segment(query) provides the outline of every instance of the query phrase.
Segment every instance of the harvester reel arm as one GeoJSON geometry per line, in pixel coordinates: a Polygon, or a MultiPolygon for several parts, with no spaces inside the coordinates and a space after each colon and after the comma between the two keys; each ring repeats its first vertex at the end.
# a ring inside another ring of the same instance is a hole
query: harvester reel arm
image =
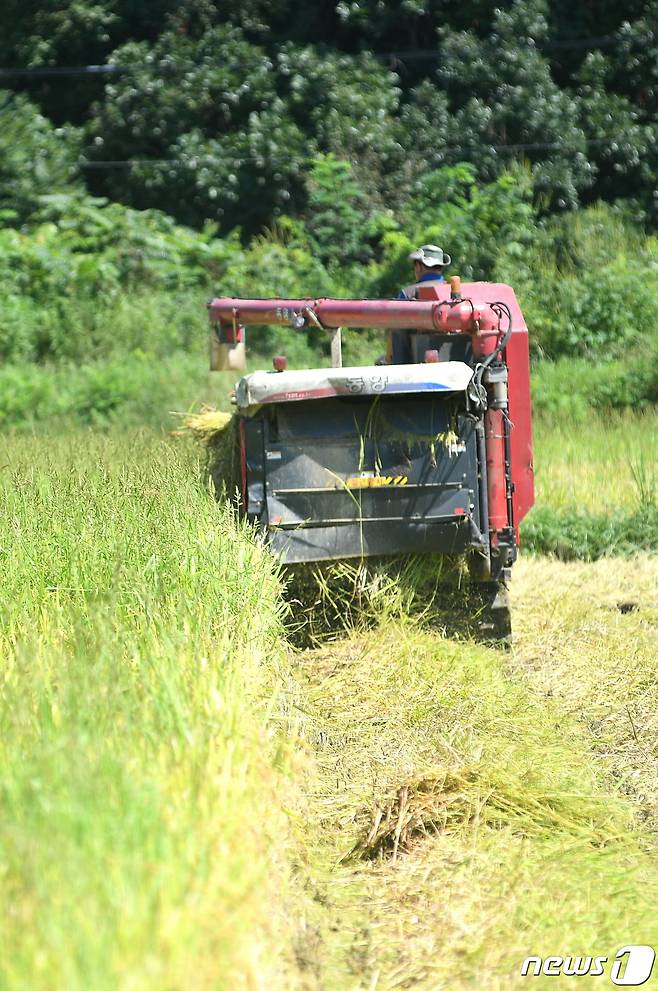
{"type": "Polygon", "coordinates": [[[328,298],[295,300],[291,299],[245,299],[224,297],[213,299],[208,307],[211,321],[227,324],[237,318],[241,325],[286,325],[300,329],[311,324],[330,331],[343,327],[362,328],[378,328],[384,330],[423,330],[443,333],[500,334],[500,316],[486,303],[478,303],[466,298],[458,300],[405,300],[340,299],[328,298]],[[303,325],[299,319],[300,315],[306,319],[303,325]]]}

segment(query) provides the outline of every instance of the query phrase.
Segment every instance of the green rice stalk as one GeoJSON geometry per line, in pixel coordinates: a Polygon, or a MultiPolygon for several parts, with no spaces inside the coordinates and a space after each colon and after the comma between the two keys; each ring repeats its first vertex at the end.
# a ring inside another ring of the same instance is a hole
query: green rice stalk
{"type": "Polygon", "coordinates": [[[237,503],[239,499],[240,481],[240,465],[238,427],[238,419],[236,415],[219,411],[209,406],[194,414],[184,414],[182,428],[174,433],[178,435],[190,433],[203,442],[205,454],[204,467],[204,477],[211,486],[218,499],[226,499],[237,503]]]}

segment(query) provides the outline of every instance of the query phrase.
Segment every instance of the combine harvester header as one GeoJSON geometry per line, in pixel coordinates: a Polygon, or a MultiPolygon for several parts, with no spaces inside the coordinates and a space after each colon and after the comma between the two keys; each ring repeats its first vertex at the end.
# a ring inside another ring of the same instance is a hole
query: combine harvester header
{"type": "Polygon", "coordinates": [[[519,524],[534,502],[530,397],[528,331],[512,287],[500,283],[461,283],[456,276],[448,283],[421,284],[417,300],[277,299],[215,298],[210,304],[212,368],[243,367],[246,325],[288,326],[301,334],[317,327],[329,334],[331,368],[290,371],[283,356],[274,357],[274,371],[246,374],[236,385],[236,402],[240,425],[243,512],[262,528],[272,549],[287,563],[416,554],[467,556],[472,580],[490,601],[483,627],[495,639],[510,639],[507,585],[519,542],[519,524]],[[411,364],[392,364],[390,345],[387,364],[342,368],[342,329],[378,328],[390,335],[406,335],[411,364]]]}

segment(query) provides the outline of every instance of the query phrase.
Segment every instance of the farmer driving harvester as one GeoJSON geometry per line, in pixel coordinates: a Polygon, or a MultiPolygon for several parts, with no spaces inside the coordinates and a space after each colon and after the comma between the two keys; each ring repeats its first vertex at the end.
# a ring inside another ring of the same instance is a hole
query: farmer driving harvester
{"type": "Polygon", "coordinates": [[[404,299],[417,299],[420,285],[427,282],[435,281],[444,282],[444,269],[451,263],[451,256],[444,252],[440,247],[430,244],[422,246],[411,253],[408,257],[414,264],[415,283],[404,288],[397,298],[404,299]]]}
{"type": "MultiPolygon", "coordinates": [[[[415,282],[401,290],[398,299],[418,300],[419,296],[419,288],[423,285],[429,283],[444,282],[444,271],[451,261],[451,257],[436,245],[425,244],[409,254],[409,260],[413,262],[415,282]]],[[[414,357],[412,353],[410,336],[407,332],[391,331],[388,338],[386,364],[408,364],[414,362],[414,357]]]]}

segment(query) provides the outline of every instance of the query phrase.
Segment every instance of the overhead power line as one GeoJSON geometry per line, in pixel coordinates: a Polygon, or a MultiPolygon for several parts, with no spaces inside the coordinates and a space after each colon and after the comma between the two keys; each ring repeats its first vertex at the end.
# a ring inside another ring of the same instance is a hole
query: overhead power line
{"type": "MultiPolygon", "coordinates": [[[[551,49],[561,49],[602,48],[620,44],[620,37],[616,35],[598,35],[581,37],[540,40],[518,38],[517,41],[521,47],[524,42],[532,42],[532,46],[538,50],[551,49]]],[[[373,53],[382,58],[397,58],[402,61],[418,59],[436,59],[441,57],[441,53],[435,49],[417,49],[380,53],[373,53]]],[[[626,34],[623,39],[643,43],[653,43],[656,37],[653,31],[641,34],[626,34]]]]}
{"type": "MultiPolygon", "coordinates": [[[[196,157],[188,159],[144,159],[122,160],[79,160],[78,167],[82,169],[104,169],[142,167],[174,167],[196,169],[213,167],[215,161],[196,157]]],[[[486,148],[495,151],[516,153],[525,151],[562,150],[578,152],[581,148],[565,147],[565,142],[531,142],[507,144],[492,144],[482,141],[486,148]]],[[[252,163],[271,166],[291,162],[290,157],[244,156],[230,157],[230,163],[237,165],[252,163]]],[[[579,143],[586,146],[597,146],[618,144],[620,140],[613,138],[591,138],[579,143]]],[[[439,150],[460,153],[468,153],[473,150],[473,146],[446,144],[439,150]]],[[[313,155],[295,160],[310,163],[314,160],[313,155]]]]}
{"type": "MultiPolygon", "coordinates": [[[[166,61],[120,65],[113,63],[70,66],[0,67],[0,79],[56,78],[74,76],[107,76],[124,75],[146,70],[158,74],[185,72],[198,68],[198,63],[178,63],[166,61]]],[[[618,45],[621,37],[614,35],[604,35],[575,38],[559,38],[533,42],[533,46],[540,50],[544,49],[599,48],[618,45]]],[[[357,56],[361,54],[369,54],[380,59],[404,62],[421,60],[438,61],[444,56],[438,49],[413,49],[385,52],[338,53],[343,57],[357,56]]],[[[625,35],[624,39],[648,45],[655,42],[656,36],[653,31],[640,35],[625,35]]]]}
{"type": "Polygon", "coordinates": [[[0,79],[9,78],[41,78],[95,75],[105,76],[110,75],[122,74],[132,70],[113,64],[106,64],[102,65],[93,65],[66,67],[58,67],[0,68],[0,79]]]}

